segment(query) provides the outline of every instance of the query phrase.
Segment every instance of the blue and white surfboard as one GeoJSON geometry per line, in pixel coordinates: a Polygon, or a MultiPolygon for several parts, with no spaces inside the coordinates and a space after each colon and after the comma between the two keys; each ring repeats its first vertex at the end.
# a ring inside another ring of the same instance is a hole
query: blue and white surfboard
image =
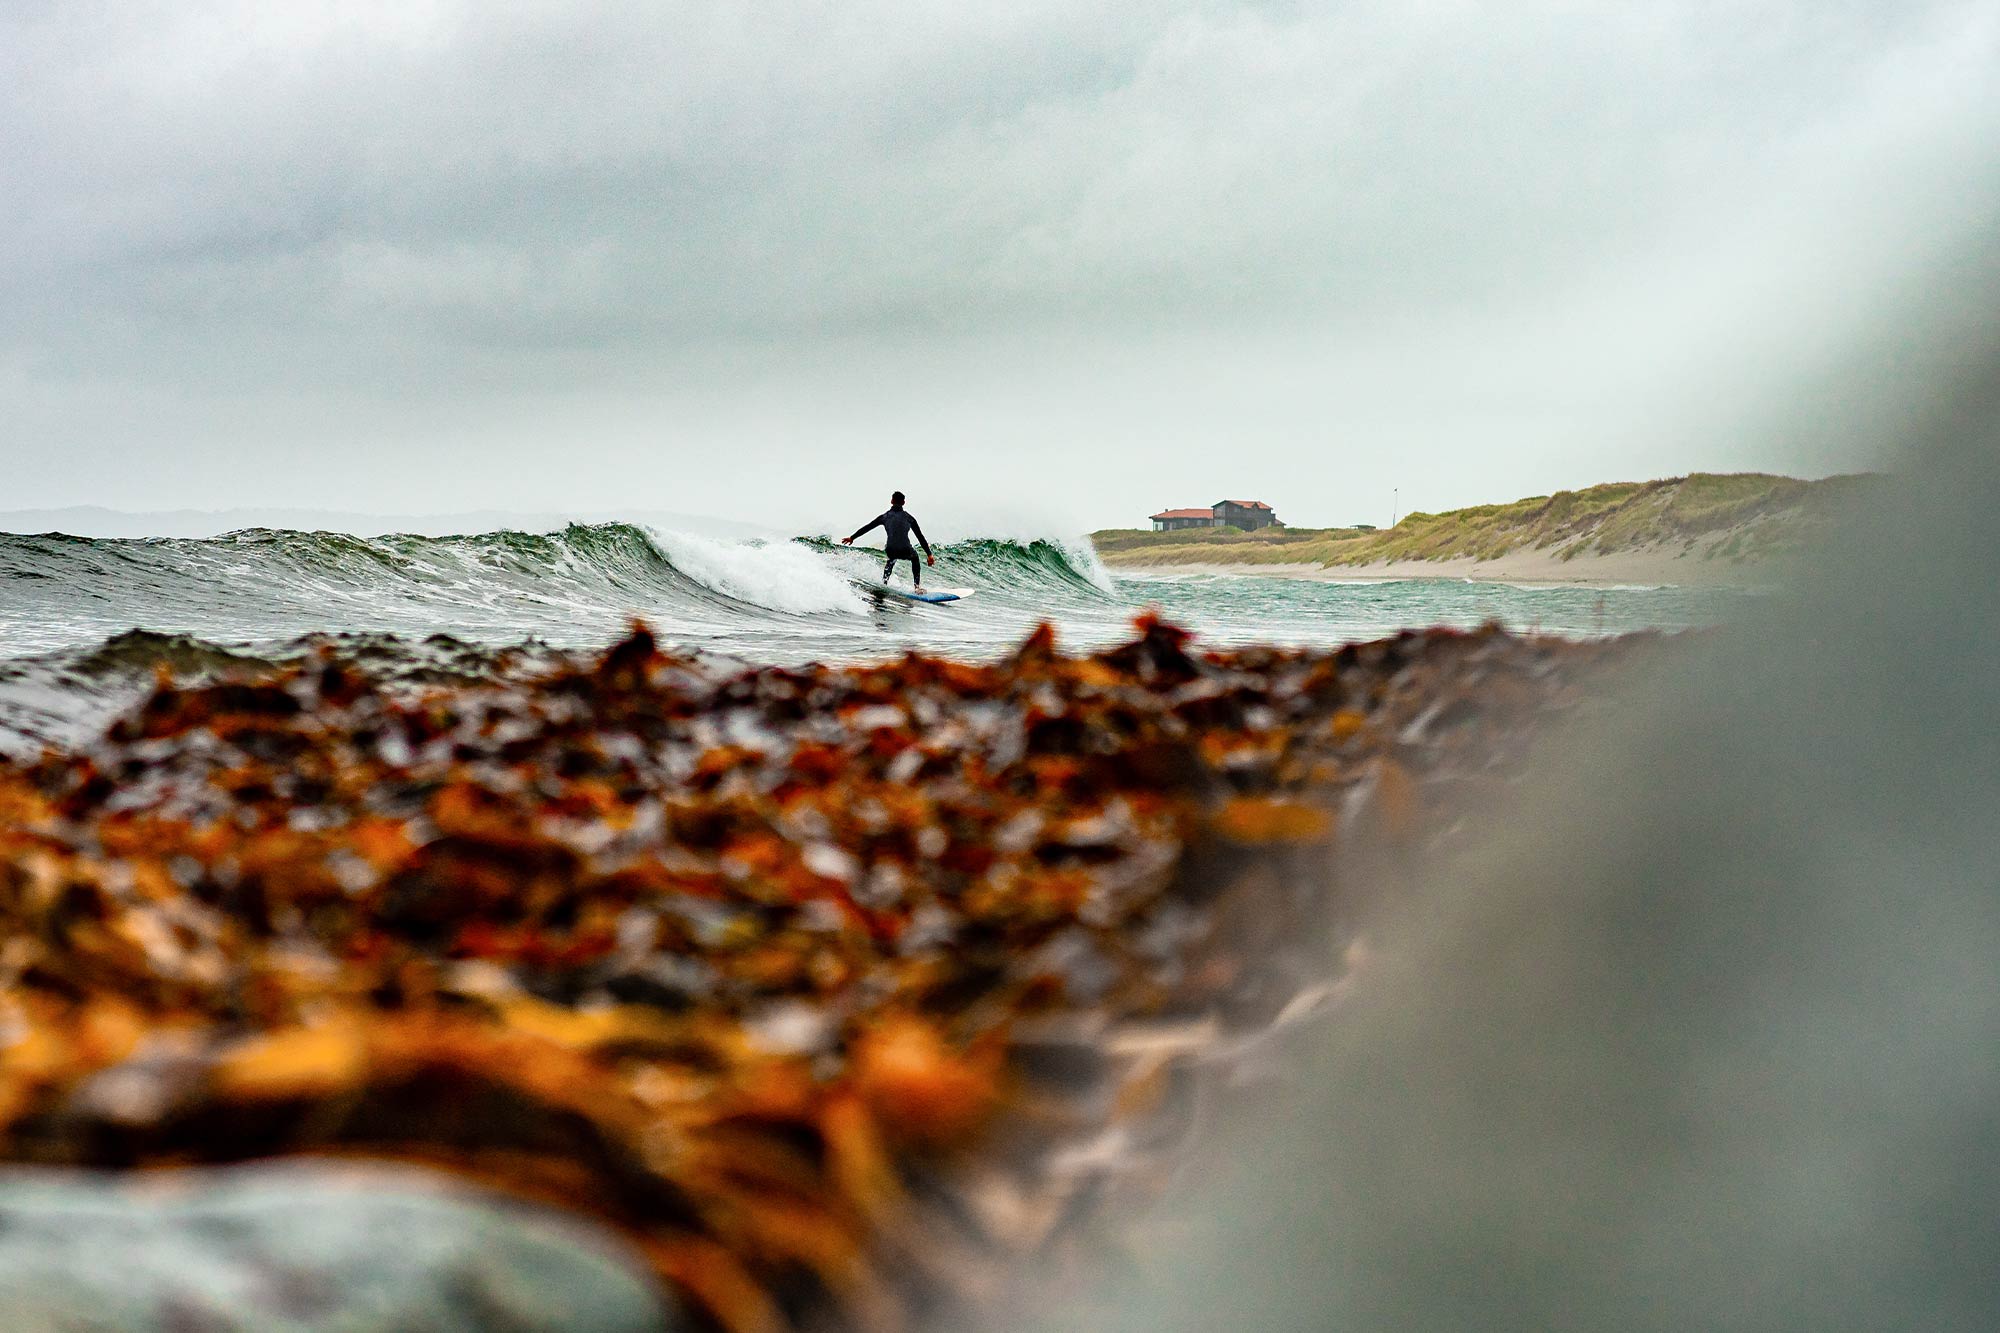
{"type": "Polygon", "coordinates": [[[976,590],[968,588],[948,589],[927,589],[921,590],[905,589],[879,584],[869,584],[870,590],[881,594],[894,596],[910,601],[937,604],[959,601],[973,596],[976,590]]]}

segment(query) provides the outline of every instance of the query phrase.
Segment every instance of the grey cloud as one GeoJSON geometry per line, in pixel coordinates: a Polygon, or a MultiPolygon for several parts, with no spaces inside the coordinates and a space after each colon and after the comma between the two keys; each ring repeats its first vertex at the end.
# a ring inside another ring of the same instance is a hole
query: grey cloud
{"type": "MultiPolygon", "coordinates": [[[[817,365],[883,358],[927,369],[845,427],[868,435],[900,415],[945,411],[935,393],[1026,337],[1112,349],[1207,340],[1221,366],[1272,332],[1326,351],[1333,378],[1353,377],[1356,345],[1399,326],[1407,359],[1582,310],[1538,355],[1555,363],[1644,325],[1655,291],[1629,274],[1726,237],[1773,197],[1843,206],[1860,177],[1910,185],[1907,142],[1972,124],[1993,144],[1995,26],[1985,4],[1629,6],[1601,13],[1538,0],[1497,13],[1475,5],[1141,3],[926,6],[881,1],[814,7],[535,5],[15,7],[0,25],[0,175],[26,185],[0,222],[0,354],[25,418],[94,441],[120,432],[73,413],[64,394],[152,385],[218,436],[244,428],[223,396],[324,393],[352,422],[387,421],[422,439],[411,396],[458,394],[470,417],[518,415],[492,388],[664,393],[806,395],[817,365]]],[[[1902,239],[1828,255],[1891,270],[1968,204],[1912,192],[1902,239]]],[[[1435,378],[1437,433],[1457,433],[1481,408],[1476,366],[1458,361],[1435,378]]],[[[589,406],[740,437],[752,416],[680,399],[650,407],[589,406]]],[[[1780,210],[1757,237],[1782,268],[1801,230],[1808,249],[1841,221],[1780,210]]],[[[1071,400],[1069,446],[1115,432],[1124,403],[1071,400]]],[[[1311,362],[1287,367],[1292,421],[1312,420],[1311,362]]],[[[1576,434],[1594,410],[1551,402],[1552,420],[1576,434]]]]}

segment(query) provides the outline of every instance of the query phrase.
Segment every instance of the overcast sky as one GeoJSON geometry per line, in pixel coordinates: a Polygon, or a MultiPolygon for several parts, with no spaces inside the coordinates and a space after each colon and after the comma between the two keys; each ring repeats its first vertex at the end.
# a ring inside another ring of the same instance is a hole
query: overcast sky
{"type": "Polygon", "coordinates": [[[1906,291],[1991,215],[1991,164],[2000,159],[2000,0],[1281,3],[603,3],[6,0],[0,17],[0,509],[91,503],[138,509],[289,504],[378,511],[676,509],[822,531],[853,526],[898,485],[939,532],[1138,523],[1153,508],[1259,496],[1293,522],[1387,521],[1391,505],[1433,508],[1697,469],[1825,472],[1869,465],[1877,438],[1849,411],[1895,374],[1880,333],[1906,291]]]}

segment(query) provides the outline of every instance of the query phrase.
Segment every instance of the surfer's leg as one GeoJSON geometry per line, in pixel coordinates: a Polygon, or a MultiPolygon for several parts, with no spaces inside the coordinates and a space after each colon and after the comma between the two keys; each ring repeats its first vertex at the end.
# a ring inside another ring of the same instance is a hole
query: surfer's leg
{"type": "Polygon", "coordinates": [[[891,554],[886,557],[881,581],[886,587],[890,584],[897,557],[891,554]]]}

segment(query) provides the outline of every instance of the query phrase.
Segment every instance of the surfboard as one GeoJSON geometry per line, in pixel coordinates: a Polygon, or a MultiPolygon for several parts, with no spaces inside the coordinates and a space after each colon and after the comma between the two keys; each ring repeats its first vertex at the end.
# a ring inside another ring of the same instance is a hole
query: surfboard
{"type": "Polygon", "coordinates": [[[976,590],[968,588],[947,589],[941,588],[926,589],[922,591],[898,588],[880,584],[869,584],[870,589],[877,593],[899,597],[909,601],[938,604],[963,600],[972,597],[976,590]]]}

